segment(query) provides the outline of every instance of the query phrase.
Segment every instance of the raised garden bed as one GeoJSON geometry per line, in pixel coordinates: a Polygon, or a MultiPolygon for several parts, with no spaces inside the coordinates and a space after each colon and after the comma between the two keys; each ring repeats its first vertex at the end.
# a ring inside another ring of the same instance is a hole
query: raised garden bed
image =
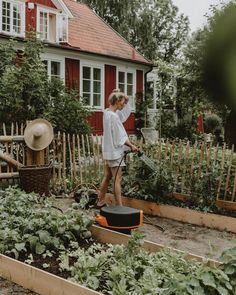
{"type": "MultiPolygon", "coordinates": [[[[231,232],[236,233],[236,218],[225,216],[209,213],[205,213],[190,209],[184,208],[168,205],[162,205],[152,202],[141,200],[131,198],[123,197],[123,205],[130,207],[139,209],[143,210],[144,214],[145,214],[167,218],[174,220],[201,226],[203,226],[215,229],[228,231],[231,232]]],[[[112,194],[107,194],[106,197],[108,203],[113,203],[114,199],[112,194]]]]}
{"type": "MultiPolygon", "coordinates": [[[[193,289],[195,293],[199,290],[204,294],[209,294],[208,290],[229,290],[226,294],[233,295],[232,290],[236,284],[230,276],[233,272],[227,272],[228,263],[220,265],[218,261],[210,260],[206,263],[203,257],[187,253],[177,250],[171,251],[162,245],[145,241],[143,247],[149,251],[144,251],[141,247],[142,241],[137,231],[132,238],[126,235],[104,229],[93,225],[91,228],[93,239],[89,238],[87,225],[89,217],[81,216],[76,203],[62,214],[51,205],[49,199],[38,203],[35,195],[28,195],[12,188],[1,195],[1,215],[6,217],[0,229],[3,235],[0,241],[2,253],[20,258],[32,264],[36,262],[38,255],[42,257],[40,268],[51,270],[44,259],[49,257],[58,263],[58,271],[53,273],[64,276],[57,280],[57,276],[50,274],[43,270],[39,270],[34,267],[3,255],[0,256],[0,272],[1,276],[37,293],[45,295],[68,294],[100,294],[80,285],[81,284],[106,294],[145,294],[142,290],[148,290],[149,294],[164,294],[163,290],[168,290],[169,294],[183,294],[175,292],[176,288],[188,288],[193,289]],[[74,282],[65,281],[64,277],[71,278],[74,282]],[[58,239],[52,243],[53,237],[58,239]],[[60,272],[67,272],[66,276],[60,272]],[[208,285],[209,278],[212,285],[208,285]],[[104,243],[98,245],[97,241],[104,243]]],[[[234,251],[229,258],[234,257],[234,251]]],[[[232,269],[235,274],[236,270],[232,269]]]]}
{"type": "MultiPolygon", "coordinates": [[[[4,255],[0,255],[0,276],[9,280],[25,288],[33,291],[39,294],[46,295],[62,295],[66,294],[75,295],[79,294],[84,295],[103,294],[90,289],[57,276],[49,273],[45,271],[16,260],[4,255]]],[[[93,237],[101,243],[122,244],[127,244],[131,236],[105,229],[95,225],[93,225],[91,229],[93,237]]],[[[162,245],[154,243],[145,240],[143,245],[144,249],[150,252],[157,252],[166,248],[162,245]]],[[[176,249],[171,250],[184,254],[186,259],[193,259],[204,262],[205,258],[200,256],[188,253],[185,253],[176,249]]],[[[209,259],[207,264],[212,267],[216,267],[220,264],[218,261],[209,259]]]]}

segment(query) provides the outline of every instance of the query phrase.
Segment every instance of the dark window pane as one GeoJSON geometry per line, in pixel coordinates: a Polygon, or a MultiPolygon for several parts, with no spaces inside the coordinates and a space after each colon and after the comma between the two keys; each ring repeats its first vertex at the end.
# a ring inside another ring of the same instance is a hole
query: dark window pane
{"type": "Polygon", "coordinates": [[[126,85],[122,84],[119,83],[118,86],[121,92],[125,92],[125,87],[124,86],[126,85]]]}
{"type": "Polygon", "coordinates": [[[94,82],[94,87],[93,92],[96,93],[101,93],[101,82],[94,82]]]}
{"type": "Polygon", "coordinates": [[[94,78],[93,76],[94,80],[99,80],[100,82],[101,78],[101,69],[94,68],[94,78]]]}
{"type": "Polygon", "coordinates": [[[83,67],[83,78],[87,79],[91,79],[90,78],[91,74],[90,76],[91,69],[88,67],[83,67]]]}
{"type": "Polygon", "coordinates": [[[125,81],[125,73],[123,72],[119,72],[119,77],[118,75],[119,83],[124,83],[125,81]]]}
{"type": "Polygon", "coordinates": [[[127,94],[128,96],[132,96],[133,94],[133,85],[127,85],[127,94]]]}
{"type": "Polygon", "coordinates": [[[60,76],[60,62],[58,62],[52,61],[51,64],[51,75],[54,76],[60,76]]]}
{"type": "Polygon", "coordinates": [[[83,91],[86,92],[90,92],[90,81],[86,80],[83,80],[83,91]]]}
{"type": "Polygon", "coordinates": [[[96,106],[101,106],[101,95],[99,94],[94,94],[93,97],[93,105],[96,106]]]}
{"type": "Polygon", "coordinates": [[[133,84],[133,74],[131,73],[127,73],[127,84],[133,84]]]}

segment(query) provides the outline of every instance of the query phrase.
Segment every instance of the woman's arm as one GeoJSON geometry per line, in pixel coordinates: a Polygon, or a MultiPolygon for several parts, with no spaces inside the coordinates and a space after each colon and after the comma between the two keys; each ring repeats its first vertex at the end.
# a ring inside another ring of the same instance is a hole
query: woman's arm
{"type": "Polygon", "coordinates": [[[116,112],[120,119],[123,124],[126,120],[127,120],[131,113],[131,109],[132,110],[130,105],[128,101],[127,102],[122,110],[120,110],[116,111],[116,112]]]}

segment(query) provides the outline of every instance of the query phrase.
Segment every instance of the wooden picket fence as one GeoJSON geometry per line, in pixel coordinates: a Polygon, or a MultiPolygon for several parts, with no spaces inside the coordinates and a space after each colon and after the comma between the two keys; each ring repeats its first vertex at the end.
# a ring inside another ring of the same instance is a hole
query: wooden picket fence
{"type": "MultiPolygon", "coordinates": [[[[181,141],[164,141],[162,140],[151,146],[146,145],[141,141],[135,143],[151,158],[161,167],[168,168],[173,177],[173,191],[174,195],[183,199],[192,194],[192,186],[196,185],[201,179],[200,184],[209,178],[211,182],[214,182],[216,188],[214,193],[217,204],[227,209],[236,209],[236,155],[234,151],[234,146],[230,151],[225,144],[222,146],[214,146],[205,142],[197,142],[193,144],[181,141]]],[[[46,164],[52,163],[53,167],[52,187],[56,192],[61,186],[65,190],[69,190],[77,184],[86,183],[99,183],[103,173],[103,164],[101,150],[101,137],[92,135],[72,135],[58,132],[50,146],[45,151],[45,158],[46,164]]],[[[12,124],[10,126],[3,123],[0,127],[0,151],[8,154],[14,159],[25,165],[27,164],[27,158],[26,147],[23,138],[23,134],[25,125],[12,124]]],[[[0,160],[0,185],[7,185],[18,181],[18,173],[16,168],[10,166],[5,162],[0,160]]]]}
{"type": "MultiPolygon", "coordinates": [[[[52,180],[52,185],[55,189],[60,186],[63,186],[65,191],[76,184],[87,182],[93,183],[96,180],[100,179],[103,172],[103,163],[101,155],[101,137],[87,134],[73,135],[58,132],[55,136],[49,147],[45,149],[44,156],[46,165],[52,164],[52,169],[53,173],[52,180]]],[[[26,146],[23,137],[25,125],[23,124],[20,125],[12,123],[10,128],[6,128],[6,124],[2,124],[0,131],[0,152],[8,154],[12,158],[24,165],[27,165],[27,157],[26,146]]],[[[18,175],[17,168],[10,165],[3,161],[0,161],[0,179],[1,183],[12,183],[17,182],[18,175]]]]}
{"type": "MultiPolygon", "coordinates": [[[[155,147],[147,148],[147,152],[150,158],[154,159],[158,165],[164,169],[167,168],[173,179],[173,192],[176,197],[184,200],[190,195],[194,196],[194,186],[198,185],[202,185],[202,191],[205,186],[212,186],[212,193],[216,198],[217,205],[218,205],[227,209],[236,209],[236,154],[234,151],[234,145],[231,149],[227,149],[226,143],[222,146],[214,146],[210,143],[202,142],[196,142],[192,146],[189,142],[177,141],[168,142],[168,140],[156,144],[155,147]]],[[[201,192],[201,187],[197,189],[201,192]]]]}

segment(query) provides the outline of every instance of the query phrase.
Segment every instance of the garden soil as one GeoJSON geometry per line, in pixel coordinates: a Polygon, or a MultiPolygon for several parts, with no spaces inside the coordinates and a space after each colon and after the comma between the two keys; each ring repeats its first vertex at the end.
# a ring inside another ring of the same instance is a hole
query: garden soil
{"type": "MultiPolygon", "coordinates": [[[[197,255],[203,256],[209,258],[218,260],[220,256],[223,251],[229,248],[236,247],[236,234],[227,232],[189,224],[176,221],[169,219],[157,217],[152,217],[148,216],[148,220],[144,219],[147,223],[145,223],[140,229],[143,234],[145,239],[156,243],[161,244],[197,255]],[[164,232],[161,231],[159,227],[163,228],[164,232]]],[[[72,199],[61,199],[58,204],[62,210],[66,210],[74,200],[72,199]]]]}
{"type": "MultiPolygon", "coordinates": [[[[194,254],[218,260],[222,252],[225,250],[236,246],[236,234],[203,227],[179,222],[164,218],[156,217],[149,217],[140,229],[144,235],[146,240],[184,251],[194,254]]],[[[23,295],[27,294],[34,295],[35,293],[26,290],[21,287],[0,278],[0,295],[23,295]]],[[[56,205],[64,211],[69,207],[74,200],[69,198],[63,199],[57,199],[56,205]]],[[[90,211],[92,215],[96,212],[90,211]]]]}

